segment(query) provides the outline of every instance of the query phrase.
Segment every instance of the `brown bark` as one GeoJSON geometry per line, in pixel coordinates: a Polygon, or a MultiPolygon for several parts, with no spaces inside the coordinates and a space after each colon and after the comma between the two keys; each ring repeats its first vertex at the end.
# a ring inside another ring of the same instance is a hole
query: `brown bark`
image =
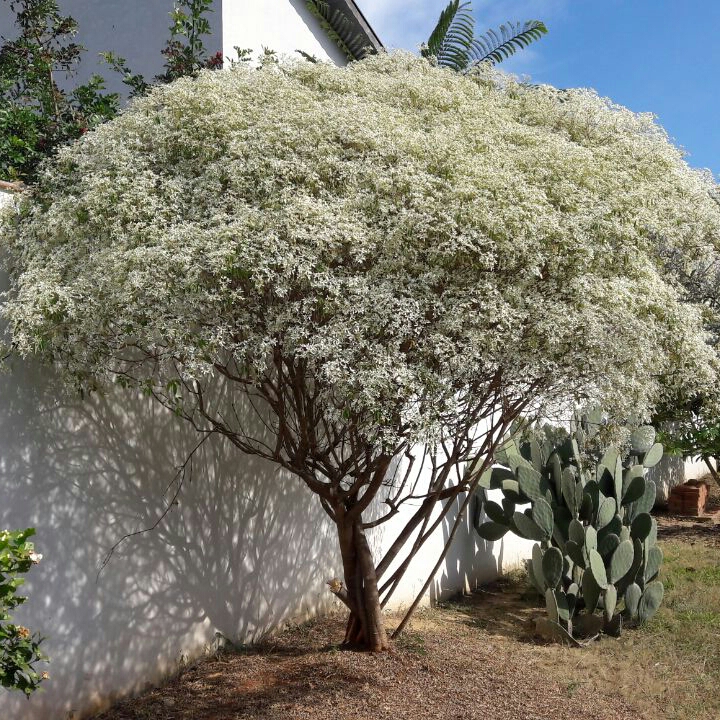
{"type": "Polygon", "coordinates": [[[338,534],[342,557],[345,587],[339,588],[330,583],[332,591],[348,606],[350,612],[343,645],[378,652],[389,649],[389,642],[382,620],[382,615],[375,568],[370,548],[362,526],[362,517],[349,520],[344,512],[336,512],[338,534]]]}
{"type": "MultiPolygon", "coordinates": [[[[720,487],[720,475],[718,471],[711,461],[711,458],[707,456],[703,456],[702,458],[706,465],[709,471],[711,476],[720,487]]],[[[717,465],[717,459],[716,462],[717,465]]]]}

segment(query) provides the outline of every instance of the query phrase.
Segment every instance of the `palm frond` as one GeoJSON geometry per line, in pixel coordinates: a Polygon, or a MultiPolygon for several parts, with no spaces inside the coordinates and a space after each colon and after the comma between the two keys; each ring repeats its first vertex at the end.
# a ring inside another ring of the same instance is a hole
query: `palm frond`
{"type": "Polygon", "coordinates": [[[458,71],[466,68],[471,61],[471,53],[473,46],[475,21],[470,8],[470,2],[461,2],[461,0],[451,0],[447,7],[441,12],[438,21],[427,42],[421,49],[421,54],[425,57],[434,57],[439,65],[450,67],[458,71]]]}
{"type": "Polygon", "coordinates": [[[318,58],[314,55],[308,53],[300,49],[296,49],[296,53],[300,55],[307,61],[315,64],[318,63],[318,58]]]}
{"type": "Polygon", "coordinates": [[[488,30],[484,35],[473,38],[471,45],[468,51],[470,59],[469,65],[476,65],[483,62],[494,64],[499,63],[513,55],[516,51],[521,50],[540,38],[548,32],[544,23],[536,20],[515,23],[509,22],[500,26],[499,33],[492,29],[488,30]]]}
{"type": "Polygon", "coordinates": [[[367,47],[367,40],[362,34],[354,32],[353,26],[348,17],[337,8],[331,9],[325,0],[306,0],[306,6],[313,16],[317,18],[322,28],[328,36],[340,49],[345,55],[349,61],[359,60],[375,51],[367,47]]]}

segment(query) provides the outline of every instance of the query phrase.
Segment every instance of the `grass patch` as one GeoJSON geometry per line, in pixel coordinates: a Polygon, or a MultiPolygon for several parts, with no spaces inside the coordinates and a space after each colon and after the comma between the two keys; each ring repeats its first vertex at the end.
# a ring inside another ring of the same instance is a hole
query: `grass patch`
{"type": "Polygon", "coordinates": [[[638,710],[641,717],[674,720],[717,720],[720,716],[720,561],[719,548],[696,543],[674,541],[661,544],[666,558],[660,575],[667,589],[664,602],[656,617],[645,626],[626,630],[619,640],[607,638],[583,651],[554,650],[551,654],[556,673],[559,665],[568,674],[567,685],[569,691],[582,683],[584,693],[590,684],[599,692],[619,693],[638,710]]]}
{"type": "Polygon", "coordinates": [[[425,643],[425,639],[422,634],[414,632],[405,631],[400,635],[396,641],[396,647],[420,656],[427,656],[428,654],[425,643]]]}
{"type": "MultiPolygon", "coordinates": [[[[538,645],[533,649],[532,663],[558,684],[568,698],[615,696],[626,702],[640,718],[648,720],[718,720],[720,716],[720,554],[720,547],[705,535],[660,542],[665,558],[660,577],[666,588],[664,601],[657,615],[647,625],[625,629],[620,639],[605,637],[583,649],[568,648],[557,645],[538,645]]],[[[445,603],[440,607],[446,615],[458,614],[462,623],[488,635],[488,642],[521,642],[526,648],[534,641],[534,618],[544,614],[544,606],[522,573],[515,573],[486,587],[461,603],[445,603]]]]}

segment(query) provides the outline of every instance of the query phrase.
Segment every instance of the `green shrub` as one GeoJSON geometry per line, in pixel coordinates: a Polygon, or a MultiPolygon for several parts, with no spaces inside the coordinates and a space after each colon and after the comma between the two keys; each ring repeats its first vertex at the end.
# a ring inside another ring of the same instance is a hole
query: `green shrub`
{"type": "Polygon", "coordinates": [[[34,534],[34,529],[30,528],[20,531],[0,531],[0,685],[11,690],[20,690],[29,696],[48,675],[35,669],[37,663],[47,659],[40,650],[42,638],[25,627],[12,623],[11,612],[27,599],[17,594],[17,590],[25,582],[21,575],[28,572],[32,565],[40,560],[41,556],[35,553],[33,544],[27,540],[34,534]]]}

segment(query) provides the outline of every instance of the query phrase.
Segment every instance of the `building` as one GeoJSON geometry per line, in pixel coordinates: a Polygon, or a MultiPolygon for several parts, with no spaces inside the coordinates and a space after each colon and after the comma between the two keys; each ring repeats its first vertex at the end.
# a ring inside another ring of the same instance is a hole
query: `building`
{"type": "MultiPolygon", "coordinates": [[[[161,52],[169,36],[170,16],[175,0],[154,0],[142,2],[119,2],[112,0],[58,0],[61,14],[71,16],[79,22],[77,41],[87,49],[77,77],[83,82],[94,72],[106,77],[108,90],[123,91],[121,78],[113,73],[100,59],[100,52],[110,52],[127,59],[131,70],[150,79],[162,71],[164,60],[161,52]]],[[[263,0],[256,2],[241,0],[213,0],[208,16],[212,33],[204,42],[209,53],[221,52],[226,59],[236,57],[235,47],[257,51],[267,48],[281,54],[294,55],[299,50],[321,59],[344,65],[348,60],[345,54],[329,36],[316,16],[308,9],[306,0],[263,0]]],[[[383,45],[363,15],[357,3],[352,0],[325,0],[328,15],[346,18],[345,31],[359,47],[366,46],[378,51],[383,45]]],[[[0,37],[13,37],[13,17],[8,0],[0,1],[0,37]]]]}

